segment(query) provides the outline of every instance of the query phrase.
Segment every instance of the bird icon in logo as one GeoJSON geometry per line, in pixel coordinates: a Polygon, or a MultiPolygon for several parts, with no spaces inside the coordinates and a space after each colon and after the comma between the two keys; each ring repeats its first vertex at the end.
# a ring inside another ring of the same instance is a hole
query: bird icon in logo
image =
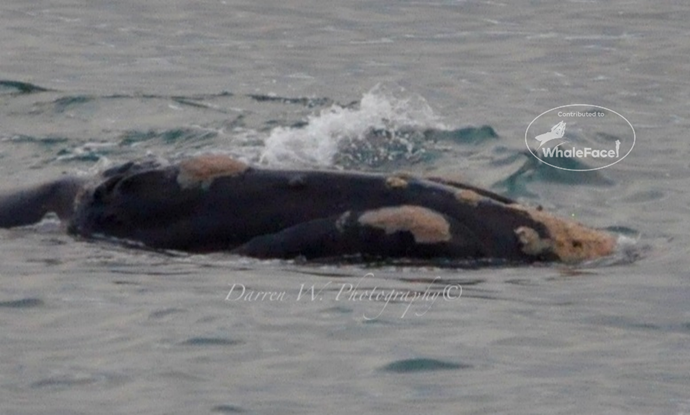
{"type": "Polygon", "coordinates": [[[559,139],[563,137],[565,132],[566,123],[564,121],[560,121],[559,123],[553,126],[549,132],[536,136],[535,139],[540,142],[539,149],[546,143],[555,139],[559,139]]]}

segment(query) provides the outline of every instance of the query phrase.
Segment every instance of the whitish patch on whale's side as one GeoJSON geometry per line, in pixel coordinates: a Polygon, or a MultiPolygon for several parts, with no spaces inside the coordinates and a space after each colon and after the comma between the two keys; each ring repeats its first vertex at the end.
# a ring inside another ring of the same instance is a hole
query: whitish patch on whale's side
{"type": "Polygon", "coordinates": [[[448,221],[440,214],[430,209],[418,206],[403,205],[399,207],[390,207],[367,211],[359,217],[359,221],[361,224],[382,229],[388,234],[403,231],[410,232],[414,237],[416,243],[425,244],[441,243],[450,241],[452,238],[448,221]]]}

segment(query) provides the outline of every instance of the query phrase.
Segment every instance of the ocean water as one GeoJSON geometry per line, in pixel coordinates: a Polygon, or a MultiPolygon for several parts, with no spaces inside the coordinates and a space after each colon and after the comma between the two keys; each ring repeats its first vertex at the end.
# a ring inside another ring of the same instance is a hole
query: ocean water
{"type": "Polygon", "coordinates": [[[409,172],[464,180],[619,234],[625,242],[612,258],[576,266],[552,265],[458,269],[392,265],[322,265],[285,261],[260,261],[223,254],[201,255],[153,252],[105,242],[88,242],[65,234],[54,218],[24,229],[0,230],[0,413],[5,414],[302,414],[399,413],[526,414],[690,414],[690,209],[689,82],[690,6],[680,1],[432,1],[318,2],[182,1],[116,2],[65,0],[27,2],[5,0],[0,9],[0,189],[26,185],[66,174],[88,175],[127,160],[145,157],[172,159],[209,152],[229,154],[260,166],[409,172]],[[622,162],[605,169],[584,173],[558,170],[537,162],[525,148],[525,130],[535,117],[553,107],[576,103],[604,106],[627,117],[637,133],[636,146],[622,162]]]}

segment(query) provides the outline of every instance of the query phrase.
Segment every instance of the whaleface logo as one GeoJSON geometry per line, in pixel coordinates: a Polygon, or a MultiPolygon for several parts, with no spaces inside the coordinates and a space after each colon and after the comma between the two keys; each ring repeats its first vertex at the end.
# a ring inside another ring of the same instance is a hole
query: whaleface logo
{"type": "Polygon", "coordinates": [[[635,130],[630,122],[619,113],[601,106],[582,104],[571,104],[550,109],[536,117],[528,126],[525,135],[525,143],[531,154],[542,162],[555,168],[572,171],[589,171],[602,169],[620,162],[631,152],[636,140],[635,130]]]}

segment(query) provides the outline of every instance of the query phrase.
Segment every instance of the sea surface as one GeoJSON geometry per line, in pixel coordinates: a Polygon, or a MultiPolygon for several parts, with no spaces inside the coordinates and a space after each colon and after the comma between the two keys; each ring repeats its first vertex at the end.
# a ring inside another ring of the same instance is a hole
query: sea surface
{"type": "Polygon", "coordinates": [[[246,259],[226,254],[198,255],[144,250],[110,242],[87,241],[67,235],[54,217],[27,228],[0,230],[0,413],[5,414],[566,414],[690,414],[690,113],[690,4],[684,1],[347,1],[327,3],[305,0],[277,2],[237,0],[162,1],[2,0],[0,18],[0,190],[29,185],[66,174],[89,175],[124,161],[143,158],[174,159],[205,153],[228,154],[264,167],[339,169],[436,175],[464,180],[619,235],[621,248],[609,259],[585,264],[450,269],[396,264],[344,265],[246,259]],[[559,170],[539,162],[525,148],[525,131],[532,120],[547,109],[568,104],[598,105],[620,113],[635,127],[636,145],[623,161],[604,169],[584,173],[559,170]]]}

